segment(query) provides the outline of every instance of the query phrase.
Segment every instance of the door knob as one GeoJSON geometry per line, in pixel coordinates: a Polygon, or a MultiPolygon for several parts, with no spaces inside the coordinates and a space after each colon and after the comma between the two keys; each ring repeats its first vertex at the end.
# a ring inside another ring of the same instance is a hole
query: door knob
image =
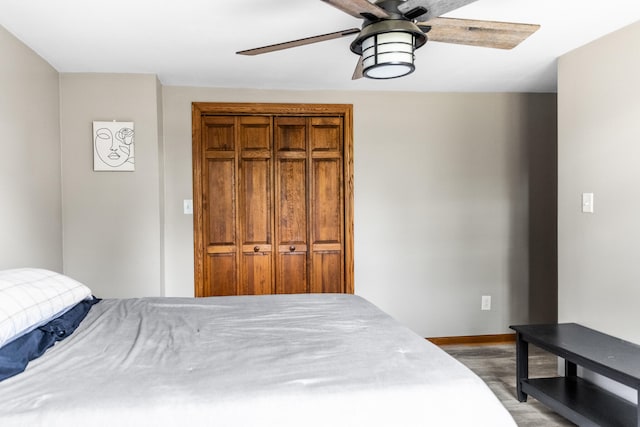
{"type": "Polygon", "coordinates": [[[294,252],[296,248],[296,247],[292,245],[293,246],[289,246],[291,247],[289,248],[291,252],[294,252]]]}
{"type": "Polygon", "coordinates": [[[254,252],[258,252],[260,251],[260,247],[259,246],[255,246],[254,248],[254,252]]]}

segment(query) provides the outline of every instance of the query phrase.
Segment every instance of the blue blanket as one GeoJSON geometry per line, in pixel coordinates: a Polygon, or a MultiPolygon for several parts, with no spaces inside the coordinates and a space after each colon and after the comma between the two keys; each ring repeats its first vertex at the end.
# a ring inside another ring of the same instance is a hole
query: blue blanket
{"type": "Polygon", "coordinates": [[[92,306],[101,300],[94,297],[93,299],[82,301],[62,315],[24,335],[8,343],[0,349],[0,381],[20,373],[24,371],[29,362],[41,356],[49,348],[55,344],[55,342],[60,341],[72,334],[87,314],[92,306]]]}

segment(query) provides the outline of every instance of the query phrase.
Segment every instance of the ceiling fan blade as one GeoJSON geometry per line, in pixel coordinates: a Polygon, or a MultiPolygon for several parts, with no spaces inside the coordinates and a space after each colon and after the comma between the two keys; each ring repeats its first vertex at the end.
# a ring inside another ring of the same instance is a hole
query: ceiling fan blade
{"type": "Polygon", "coordinates": [[[415,19],[419,21],[424,21],[439,17],[447,13],[474,2],[478,0],[408,0],[398,5],[398,10],[405,15],[409,14],[408,19],[415,19]],[[424,12],[418,15],[421,11],[424,12]]]}
{"type": "Polygon", "coordinates": [[[539,25],[515,23],[473,20],[450,18],[435,18],[425,22],[421,22],[417,24],[421,27],[431,27],[427,34],[430,41],[485,47],[503,49],[511,49],[515,47],[539,29],[539,25]]]}
{"type": "Polygon", "coordinates": [[[315,43],[339,38],[350,35],[359,33],[361,29],[355,28],[345,30],[316,36],[314,36],[305,38],[256,48],[236,52],[237,54],[244,55],[256,55],[301,46],[315,43]]]}
{"type": "Polygon", "coordinates": [[[390,18],[389,14],[383,9],[373,4],[366,0],[321,0],[335,7],[348,14],[357,18],[366,18],[371,15],[380,18],[390,18]]]}
{"type": "Polygon", "coordinates": [[[352,76],[352,80],[357,80],[361,78],[363,78],[363,62],[362,57],[360,57],[356,65],[354,72],[352,76]]]}

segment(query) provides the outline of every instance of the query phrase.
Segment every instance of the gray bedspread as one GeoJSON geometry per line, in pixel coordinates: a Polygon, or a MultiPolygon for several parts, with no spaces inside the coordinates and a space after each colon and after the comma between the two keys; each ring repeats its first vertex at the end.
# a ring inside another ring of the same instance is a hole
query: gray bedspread
{"type": "Polygon", "coordinates": [[[193,426],[515,426],[513,420],[495,396],[475,374],[435,346],[421,338],[364,299],[351,295],[295,295],[192,298],[154,298],[105,300],[94,306],[75,333],[29,365],[25,372],[0,383],[0,426],[128,426],[184,425],[193,426]]]}

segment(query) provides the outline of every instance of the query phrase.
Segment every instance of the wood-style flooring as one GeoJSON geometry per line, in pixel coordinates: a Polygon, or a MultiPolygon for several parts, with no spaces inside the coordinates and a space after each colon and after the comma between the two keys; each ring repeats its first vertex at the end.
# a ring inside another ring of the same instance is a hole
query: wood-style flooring
{"type": "MultiPolygon", "coordinates": [[[[550,410],[539,402],[535,398],[529,397],[526,403],[519,402],[516,397],[515,384],[515,372],[516,368],[515,355],[515,343],[511,344],[489,345],[453,345],[441,346],[441,348],[468,367],[484,380],[511,414],[519,427],[541,427],[574,426],[574,424],[550,410]]],[[[557,375],[557,358],[531,345],[529,349],[529,369],[530,377],[549,377],[557,375]]]]}

